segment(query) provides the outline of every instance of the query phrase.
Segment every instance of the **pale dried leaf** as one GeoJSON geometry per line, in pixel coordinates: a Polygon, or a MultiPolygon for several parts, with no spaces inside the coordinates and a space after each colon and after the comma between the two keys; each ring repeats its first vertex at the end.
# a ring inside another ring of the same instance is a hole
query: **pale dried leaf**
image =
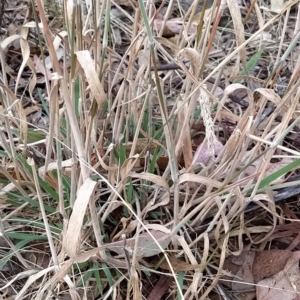
{"type": "MultiPolygon", "coordinates": [[[[35,64],[36,72],[41,73],[45,76],[47,76],[48,79],[51,79],[52,77],[52,73],[48,70],[50,69],[45,69],[44,65],[40,59],[37,55],[34,55],[34,62],[35,64]]],[[[43,82],[45,82],[45,80],[43,77],[43,82]]]]}
{"type": "Polygon", "coordinates": [[[166,206],[170,201],[170,196],[168,192],[167,191],[157,203],[155,203],[155,200],[151,199],[152,200],[148,202],[146,206],[143,210],[141,214],[142,216],[147,214],[149,212],[157,208],[158,207],[162,206],[166,206]]]}
{"type": "Polygon", "coordinates": [[[259,93],[268,99],[268,100],[273,102],[274,104],[279,105],[282,100],[281,99],[277,93],[272,89],[260,88],[259,88],[254,91],[259,93]]]}
{"type": "Polygon", "coordinates": [[[185,57],[189,59],[191,67],[192,67],[194,77],[199,75],[197,73],[200,67],[201,62],[201,58],[200,54],[195,50],[197,49],[189,48],[183,48],[178,54],[178,58],[180,61],[182,57],[185,57]]]}
{"type": "MultiPolygon", "coordinates": [[[[48,55],[45,59],[45,65],[48,70],[52,69],[53,68],[52,61],[51,57],[49,56],[48,55]]],[[[58,60],[62,59],[64,55],[64,49],[62,48],[58,48],[56,51],[56,55],[58,60]]]]}
{"type": "Polygon", "coordinates": [[[18,75],[16,81],[15,90],[15,94],[17,94],[18,84],[19,86],[19,81],[23,72],[25,67],[26,67],[28,59],[29,59],[30,55],[30,48],[28,43],[25,39],[21,37],[20,39],[20,43],[21,47],[23,60],[19,70],[18,75]]]}
{"type": "Polygon", "coordinates": [[[1,47],[5,54],[6,51],[6,48],[12,43],[16,40],[20,39],[20,35],[14,34],[16,35],[12,35],[4,39],[1,43],[1,47]]]}
{"type": "Polygon", "coordinates": [[[133,172],[129,174],[130,177],[135,178],[141,179],[145,180],[150,181],[162,187],[167,191],[169,192],[170,188],[165,179],[164,179],[160,176],[153,174],[145,172],[139,173],[138,173],[133,172]]]}
{"type": "Polygon", "coordinates": [[[213,179],[212,179],[202,176],[195,174],[187,173],[185,173],[179,176],[179,182],[177,183],[181,184],[187,182],[196,182],[204,185],[211,186],[218,188],[222,186],[222,183],[213,179]]]}
{"type": "MultiPolygon", "coordinates": [[[[37,26],[36,27],[36,22],[34,21],[30,21],[32,22],[27,22],[26,24],[22,25],[22,27],[27,28],[36,28],[37,26]]],[[[39,29],[41,29],[42,31],[43,27],[42,23],[38,23],[39,29]]]]}
{"type": "MultiPolygon", "coordinates": [[[[155,241],[153,239],[148,232],[146,232],[139,234],[137,242],[136,238],[129,239],[126,241],[127,249],[129,252],[129,254],[132,254],[134,248],[137,243],[137,254],[138,258],[149,257],[156,255],[162,252],[155,241]]],[[[171,241],[171,236],[167,233],[157,230],[152,229],[149,230],[157,242],[158,242],[162,249],[165,249],[171,241]]],[[[107,248],[121,255],[125,254],[124,253],[124,241],[114,243],[112,246],[108,245],[107,244],[107,248]]]]}
{"type": "Polygon", "coordinates": [[[79,189],[78,193],[69,222],[66,234],[63,242],[63,246],[68,255],[72,258],[75,257],[80,243],[82,226],[87,207],[90,200],[93,195],[95,187],[96,187],[97,183],[89,178],[88,178],[79,189]]]}
{"type": "Polygon", "coordinates": [[[32,287],[33,284],[39,279],[47,274],[47,273],[52,272],[55,267],[56,266],[52,266],[48,268],[46,268],[35,274],[30,276],[27,281],[23,286],[16,296],[15,300],[20,300],[24,299],[24,295],[28,289],[28,288],[32,287]]]}
{"type": "Polygon", "coordinates": [[[29,90],[30,97],[33,103],[37,103],[36,102],[33,96],[33,93],[36,86],[37,81],[37,77],[34,63],[31,59],[30,57],[27,61],[27,65],[28,65],[32,72],[31,80],[30,78],[29,86],[28,90],[29,90]]]}
{"type": "MultiPolygon", "coordinates": [[[[242,45],[245,41],[244,31],[244,27],[238,2],[235,0],[227,0],[228,7],[231,15],[234,27],[234,31],[236,36],[236,41],[238,46],[242,45]]],[[[246,65],[246,53],[245,48],[241,48],[239,52],[239,54],[242,60],[244,68],[246,65]]]]}
{"type": "Polygon", "coordinates": [[[178,141],[175,137],[176,142],[175,143],[177,144],[175,152],[176,157],[179,157],[182,152],[184,157],[185,167],[187,169],[189,169],[192,164],[193,160],[192,147],[192,142],[190,133],[191,131],[188,120],[190,119],[189,110],[189,104],[188,102],[178,101],[179,112],[178,115],[178,132],[177,130],[178,141]]]}
{"type": "Polygon", "coordinates": [[[155,39],[159,44],[167,47],[170,52],[171,50],[171,53],[178,53],[179,50],[178,46],[169,39],[162,37],[156,37],[155,39]]]}
{"type": "Polygon", "coordinates": [[[117,233],[112,239],[113,242],[119,240],[123,234],[127,235],[133,232],[136,228],[139,222],[137,221],[139,220],[134,220],[130,221],[129,217],[128,219],[123,217],[120,221],[122,224],[123,228],[118,232],[117,233]],[[128,223],[129,220],[129,225],[128,223]]]}
{"type": "Polygon", "coordinates": [[[55,37],[53,41],[53,45],[56,52],[60,46],[60,44],[64,41],[61,38],[67,37],[68,35],[67,31],[63,31],[65,30],[61,31],[57,34],[56,33],[55,37]]]}
{"type": "Polygon", "coordinates": [[[73,27],[72,26],[73,17],[74,11],[74,1],[72,0],[67,0],[66,10],[68,23],[69,28],[73,27]]]}
{"type": "Polygon", "coordinates": [[[34,105],[32,106],[26,107],[24,110],[24,114],[27,116],[35,112],[41,111],[41,107],[36,105],[34,105]]]}
{"type": "Polygon", "coordinates": [[[270,3],[271,1],[271,5],[270,10],[276,13],[279,13],[285,6],[284,0],[271,0],[270,3]]]}
{"type": "MultiPolygon", "coordinates": [[[[63,168],[67,167],[71,167],[74,163],[73,159],[69,159],[61,162],[61,167],[63,168]]],[[[56,170],[58,167],[57,162],[53,162],[49,163],[49,164],[47,168],[47,172],[51,171],[52,170],[56,170]]],[[[45,172],[45,166],[43,166],[38,169],[38,171],[40,176],[42,177],[45,172]]]]}
{"type": "Polygon", "coordinates": [[[98,109],[102,110],[103,109],[103,105],[106,100],[106,95],[105,93],[102,85],[95,70],[95,63],[93,59],[92,59],[89,51],[85,50],[84,51],[80,51],[76,52],[77,59],[83,70],[90,88],[93,96],[96,100],[98,105],[98,109]]]}

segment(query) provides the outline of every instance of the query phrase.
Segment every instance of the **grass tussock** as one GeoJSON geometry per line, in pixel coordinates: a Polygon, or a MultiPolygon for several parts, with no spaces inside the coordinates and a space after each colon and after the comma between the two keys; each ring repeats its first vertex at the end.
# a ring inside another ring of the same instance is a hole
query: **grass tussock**
{"type": "Polygon", "coordinates": [[[72,1],[54,4],[38,0],[13,11],[15,3],[8,1],[0,10],[4,30],[0,50],[1,67],[0,196],[1,214],[0,233],[0,291],[1,299],[160,299],[230,299],[229,293],[219,281],[229,273],[222,267],[228,254],[239,254],[245,249],[272,249],[273,234],[278,224],[297,222],[299,217],[293,201],[282,205],[275,193],[288,186],[291,190],[299,183],[285,180],[296,174],[299,167],[299,46],[298,1],[293,1],[280,8],[271,8],[263,1],[196,1],[191,3],[187,1],[88,1],[80,5],[72,1]]]}

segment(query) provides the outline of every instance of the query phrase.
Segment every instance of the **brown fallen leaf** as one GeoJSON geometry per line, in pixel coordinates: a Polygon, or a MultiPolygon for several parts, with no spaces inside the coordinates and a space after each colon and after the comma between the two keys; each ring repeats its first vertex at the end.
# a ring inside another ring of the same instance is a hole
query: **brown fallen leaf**
{"type": "MultiPolygon", "coordinates": [[[[232,291],[238,293],[239,299],[250,299],[254,297],[254,293],[256,289],[256,284],[262,279],[273,275],[283,269],[292,252],[285,250],[271,249],[273,250],[260,251],[244,251],[238,256],[229,256],[224,263],[224,270],[228,271],[235,277],[229,277],[225,276],[222,281],[223,284],[230,287],[232,291]]],[[[273,299],[272,297],[267,299],[273,299]]]]}
{"type": "Polygon", "coordinates": [[[147,300],[156,300],[161,299],[161,298],[165,293],[168,289],[170,285],[174,279],[171,277],[162,275],[158,281],[156,283],[153,289],[149,295],[148,294],[147,300]]]}
{"type": "Polygon", "coordinates": [[[283,269],[287,261],[291,255],[292,254],[290,251],[284,250],[273,249],[268,251],[256,252],[255,260],[252,269],[254,281],[256,283],[260,281],[262,279],[273,275],[283,269]]]}
{"type": "MultiPolygon", "coordinates": [[[[176,274],[177,272],[183,271],[185,272],[194,270],[198,268],[203,268],[203,266],[199,264],[195,265],[190,264],[178,258],[177,258],[173,255],[169,255],[168,257],[172,266],[172,268],[176,274]]],[[[170,271],[170,267],[167,261],[165,260],[164,259],[160,265],[160,268],[170,271]]]]}
{"type": "Polygon", "coordinates": [[[129,156],[133,146],[135,147],[133,152],[135,152],[132,154],[145,154],[146,151],[149,151],[152,155],[157,146],[158,147],[164,147],[159,142],[153,139],[151,140],[147,138],[139,138],[134,144],[131,142],[124,144],[124,146],[126,150],[126,154],[127,158],[129,156]]]}
{"type": "Polygon", "coordinates": [[[220,141],[216,140],[213,146],[213,149],[209,148],[208,142],[206,138],[198,147],[194,155],[193,164],[194,168],[195,167],[203,165],[205,166],[208,165],[213,158],[220,155],[224,147],[222,143],[220,141]]]}
{"type": "MultiPolygon", "coordinates": [[[[286,262],[284,266],[279,272],[272,276],[259,281],[256,288],[257,300],[265,300],[269,299],[276,300],[292,300],[298,297],[300,290],[300,271],[298,266],[300,257],[300,251],[290,253],[290,256],[286,262]]],[[[280,255],[276,258],[280,260],[280,255]]]]}
{"type": "Polygon", "coordinates": [[[226,281],[222,282],[225,285],[231,287],[232,291],[239,291],[250,290],[255,291],[254,284],[254,280],[252,272],[252,268],[255,257],[255,251],[244,251],[238,256],[230,256],[225,260],[224,265],[224,270],[228,271],[236,276],[232,278],[225,277],[226,281]]]}

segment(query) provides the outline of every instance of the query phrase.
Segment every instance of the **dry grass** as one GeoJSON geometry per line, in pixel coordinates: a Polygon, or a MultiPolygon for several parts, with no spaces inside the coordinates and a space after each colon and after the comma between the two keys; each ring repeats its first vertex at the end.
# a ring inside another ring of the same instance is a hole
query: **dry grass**
{"type": "Polygon", "coordinates": [[[227,255],[240,253],[245,249],[271,247],[273,233],[278,223],[297,222],[297,214],[291,204],[288,214],[275,203],[273,190],[286,186],[285,179],[299,168],[298,134],[299,110],[299,33],[296,21],[298,0],[291,2],[276,14],[269,11],[267,3],[255,1],[239,5],[236,0],[213,2],[211,9],[197,13],[196,2],[187,12],[180,9],[175,1],[154,5],[150,2],[90,2],[80,7],[69,1],[64,2],[62,15],[49,22],[49,7],[38,0],[32,8],[32,21],[29,28],[27,19],[14,35],[8,34],[1,44],[2,81],[1,86],[1,192],[1,230],[0,291],[2,299],[130,299],[151,299],[161,297],[155,283],[161,278],[171,278],[162,299],[206,299],[219,295],[219,299],[232,299],[218,280],[224,275],[223,264],[227,255]],[[20,64],[13,70],[14,57],[9,49],[14,41],[19,41],[20,64]],[[161,23],[167,24],[173,14],[180,16],[171,35],[161,23]],[[255,213],[247,212],[248,203],[267,199],[255,213]],[[44,78],[42,93],[38,92],[38,79],[44,78]],[[33,42],[38,46],[39,55],[33,56],[33,42]],[[57,57],[58,49],[64,49],[61,59],[57,57]],[[165,18],[158,23],[160,11],[165,18]],[[150,294],[152,289],[157,290],[156,297],[150,294]],[[47,70],[49,55],[52,68],[47,70]],[[41,112],[38,122],[33,115],[41,112]]]}

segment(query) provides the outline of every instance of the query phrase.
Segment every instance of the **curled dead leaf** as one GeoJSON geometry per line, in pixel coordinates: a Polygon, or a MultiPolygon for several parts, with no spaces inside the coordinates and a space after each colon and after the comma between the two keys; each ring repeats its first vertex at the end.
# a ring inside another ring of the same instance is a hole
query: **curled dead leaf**
{"type": "MultiPolygon", "coordinates": [[[[171,241],[171,238],[169,234],[158,230],[148,230],[159,244],[160,246],[159,248],[157,244],[153,239],[148,232],[143,232],[136,238],[127,239],[126,243],[127,247],[126,247],[129,254],[132,254],[135,246],[138,248],[137,254],[139,258],[150,257],[158,254],[162,252],[160,248],[165,249],[171,241]]],[[[124,241],[115,242],[112,246],[107,246],[108,249],[121,255],[125,254],[124,247],[124,241]]]]}
{"type": "Polygon", "coordinates": [[[195,167],[203,165],[205,166],[208,165],[213,158],[219,156],[222,151],[224,147],[224,146],[220,141],[216,140],[213,148],[209,148],[208,141],[205,139],[198,147],[194,155],[193,164],[191,164],[195,167]]]}

